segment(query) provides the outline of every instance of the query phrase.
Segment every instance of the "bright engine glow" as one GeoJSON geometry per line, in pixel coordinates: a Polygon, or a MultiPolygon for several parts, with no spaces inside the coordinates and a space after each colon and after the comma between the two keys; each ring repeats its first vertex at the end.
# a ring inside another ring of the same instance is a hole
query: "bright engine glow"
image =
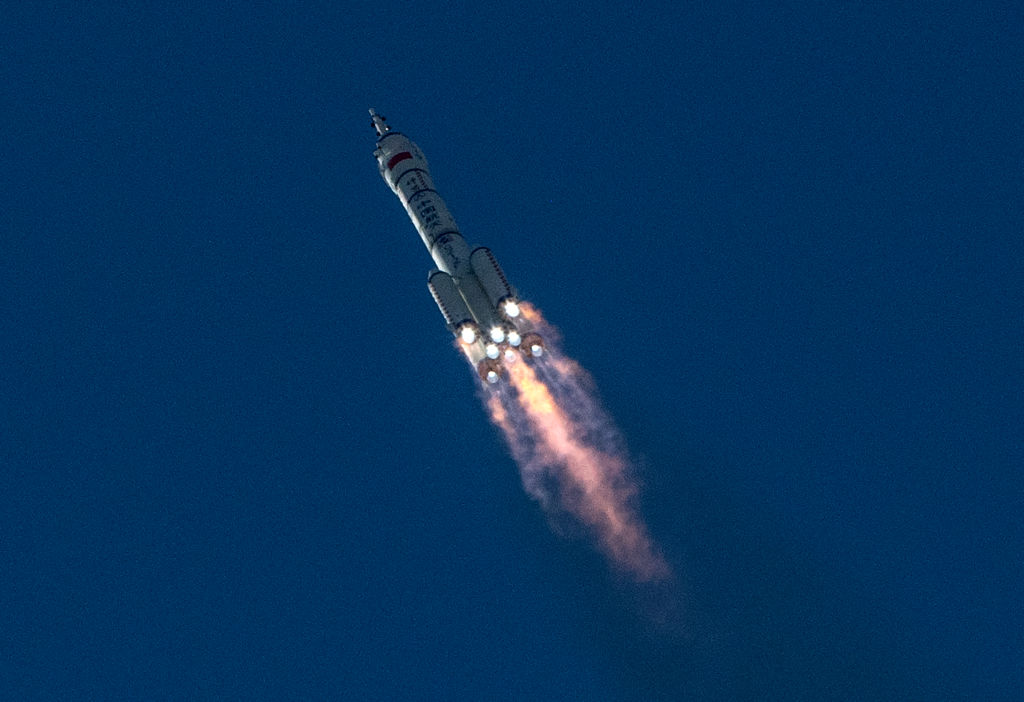
{"type": "Polygon", "coordinates": [[[497,382],[499,378],[499,374],[493,370],[489,370],[486,375],[486,379],[489,384],[493,384],[497,382]]]}
{"type": "Polygon", "coordinates": [[[504,311],[507,316],[511,318],[517,317],[520,313],[519,307],[516,302],[510,300],[504,303],[504,311]]]}
{"type": "Polygon", "coordinates": [[[539,358],[543,353],[543,347],[538,344],[533,344],[530,349],[532,355],[539,358]]]}
{"type": "Polygon", "coordinates": [[[521,341],[521,337],[517,332],[513,330],[508,333],[507,337],[508,341],[511,346],[516,347],[520,345],[521,341]]]}
{"type": "Polygon", "coordinates": [[[504,330],[500,327],[495,326],[490,331],[490,337],[492,341],[496,343],[502,343],[505,339],[505,334],[504,330]]]}
{"type": "Polygon", "coordinates": [[[476,339],[476,333],[474,329],[470,326],[464,326],[460,333],[460,337],[463,342],[467,344],[472,344],[476,339]]]}
{"type": "Polygon", "coordinates": [[[497,344],[492,343],[486,345],[485,349],[487,357],[491,359],[497,359],[501,353],[497,344]]]}

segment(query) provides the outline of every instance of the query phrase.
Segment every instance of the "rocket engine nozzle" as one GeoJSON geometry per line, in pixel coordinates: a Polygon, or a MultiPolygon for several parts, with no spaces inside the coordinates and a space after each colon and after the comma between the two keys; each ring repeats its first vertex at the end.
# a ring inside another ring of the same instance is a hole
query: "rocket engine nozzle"
{"type": "Polygon", "coordinates": [[[540,335],[534,332],[523,335],[519,347],[524,354],[530,357],[539,357],[543,355],[545,347],[543,340],[540,335]]]}
{"type": "Polygon", "coordinates": [[[488,358],[481,360],[477,367],[478,372],[482,380],[489,384],[495,384],[506,372],[499,360],[488,358]]]}

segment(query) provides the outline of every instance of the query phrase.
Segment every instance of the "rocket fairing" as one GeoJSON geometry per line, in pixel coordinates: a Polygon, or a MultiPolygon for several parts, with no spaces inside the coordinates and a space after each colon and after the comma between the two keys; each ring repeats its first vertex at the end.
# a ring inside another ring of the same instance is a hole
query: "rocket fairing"
{"type": "Polygon", "coordinates": [[[450,330],[458,340],[460,346],[483,380],[489,383],[496,383],[503,373],[503,363],[514,361],[518,355],[538,356],[543,353],[543,341],[519,314],[518,297],[490,250],[485,247],[469,248],[446,205],[434,187],[427,162],[419,147],[406,136],[390,128],[383,117],[370,108],[371,119],[378,136],[375,153],[381,175],[402,203],[437,267],[428,276],[428,287],[450,330]]]}

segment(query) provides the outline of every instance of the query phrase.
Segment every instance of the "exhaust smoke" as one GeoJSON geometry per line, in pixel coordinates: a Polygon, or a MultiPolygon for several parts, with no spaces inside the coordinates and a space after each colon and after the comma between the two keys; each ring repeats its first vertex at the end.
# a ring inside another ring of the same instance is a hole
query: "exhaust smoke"
{"type": "Polygon", "coordinates": [[[651,539],[636,507],[637,492],[633,467],[618,429],[599,403],[592,380],[579,364],[565,356],[557,346],[558,333],[530,304],[520,303],[521,314],[542,334],[548,354],[507,364],[508,382],[483,387],[483,396],[492,422],[500,429],[519,468],[524,488],[552,516],[570,515],[587,530],[614,566],[640,582],[665,581],[671,576],[670,569],[651,539]]]}

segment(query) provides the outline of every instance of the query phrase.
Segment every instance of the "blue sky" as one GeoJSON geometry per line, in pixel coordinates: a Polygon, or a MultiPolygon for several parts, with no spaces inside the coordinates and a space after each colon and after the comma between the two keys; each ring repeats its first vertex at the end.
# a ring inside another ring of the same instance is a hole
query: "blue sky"
{"type": "Polygon", "coordinates": [[[0,33],[0,97],[4,101],[0,222],[0,534],[0,693],[11,700],[196,698],[726,700],[1019,699],[1024,685],[1021,440],[1024,333],[1020,236],[1024,211],[1021,11],[1012,4],[851,7],[829,3],[771,8],[528,4],[323,5],[254,9],[242,5],[9,9],[0,33]],[[490,246],[517,287],[563,330],[566,349],[590,370],[639,463],[643,515],[679,577],[671,623],[657,623],[663,597],[617,579],[586,539],[556,534],[528,496],[425,287],[431,258],[376,170],[367,107],[376,107],[426,151],[437,184],[470,243],[490,246]]]}

